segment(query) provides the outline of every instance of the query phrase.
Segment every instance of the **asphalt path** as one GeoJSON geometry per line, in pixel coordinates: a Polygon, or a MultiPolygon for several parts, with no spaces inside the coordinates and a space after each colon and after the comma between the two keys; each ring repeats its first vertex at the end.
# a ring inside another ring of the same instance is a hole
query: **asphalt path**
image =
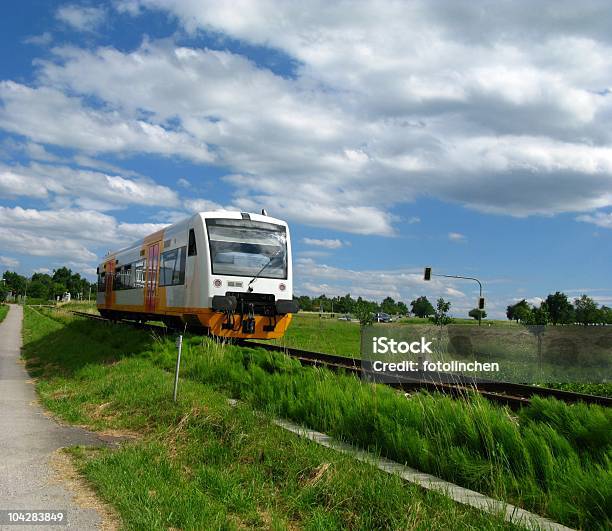
{"type": "Polygon", "coordinates": [[[43,530],[52,529],[68,529],[91,530],[100,528],[102,520],[96,510],[79,508],[73,500],[73,495],[59,481],[50,464],[51,455],[59,448],[78,445],[97,446],[104,444],[98,437],[80,428],[61,425],[45,414],[37,401],[34,387],[20,358],[23,307],[11,304],[8,315],[0,325],[0,510],[66,511],[67,525],[0,525],[0,529],[15,531],[29,529],[43,530]]]}

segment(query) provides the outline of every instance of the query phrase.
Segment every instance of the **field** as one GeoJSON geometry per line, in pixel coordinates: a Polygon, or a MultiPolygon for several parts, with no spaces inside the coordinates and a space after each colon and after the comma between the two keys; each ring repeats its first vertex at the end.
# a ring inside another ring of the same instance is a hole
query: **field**
{"type": "Polygon", "coordinates": [[[360,357],[360,328],[359,323],[355,322],[340,321],[332,318],[319,318],[318,314],[312,313],[298,313],[293,317],[290,327],[283,338],[272,342],[280,345],[308,350],[352,357],[360,357]]]}
{"type": "MultiPolygon", "coordinates": [[[[172,353],[171,342],[156,339],[141,331],[65,317],[50,318],[35,310],[27,310],[24,355],[42,401],[55,415],[67,421],[118,434],[133,435],[133,440],[117,450],[71,449],[78,466],[102,498],[116,507],[127,529],[206,528],[274,528],[335,529],[349,526],[357,529],[396,528],[447,529],[457,525],[485,529],[510,529],[502,520],[456,504],[439,495],[428,493],[351,459],[298,438],[270,424],[267,415],[255,414],[250,406],[228,407],[228,394],[192,378],[182,379],[178,404],[171,402],[172,375],[163,369],[159,355],[172,353]]],[[[201,340],[193,337],[186,349],[186,357],[193,355],[201,340]]]]}
{"type": "Polygon", "coordinates": [[[0,322],[2,322],[6,316],[8,312],[9,307],[5,304],[0,304],[0,322]]]}
{"type": "Polygon", "coordinates": [[[312,528],[336,528],[342,522],[356,528],[389,527],[455,528],[463,525],[497,527],[502,523],[426,494],[278,431],[265,420],[268,414],[288,418],[468,487],[517,504],[568,525],[591,529],[608,527],[612,498],[611,449],[612,412],[603,408],[580,405],[571,406],[552,400],[536,400],[516,416],[475,396],[463,402],[420,393],[407,398],[386,387],[374,386],[322,369],[302,368],[293,360],[259,350],[222,345],[196,336],[186,339],[179,405],[168,400],[176,351],[170,339],[152,339],[146,332],[43,311],[27,310],[25,355],[44,404],[63,419],[99,429],[126,429],[140,433],[139,440],[115,452],[78,452],[81,468],[103,496],[118,507],[125,520],[137,527],[146,516],[148,528],[166,525],[184,527],[196,521],[215,526],[224,519],[256,526],[266,521],[312,528]],[[246,406],[233,410],[224,405],[227,396],[241,399],[246,406]],[[146,513],[132,514],[130,500],[144,500],[146,513]],[[168,491],[165,480],[176,482],[181,488],[168,491]],[[265,413],[263,417],[252,414],[251,407],[265,413]],[[173,495],[175,504],[181,511],[171,511],[173,495]],[[142,468],[147,461],[159,466],[142,468]]]}
{"type": "MultiPolygon", "coordinates": [[[[360,327],[358,322],[337,320],[338,314],[333,318],[326,314],[321,318],[318,313],[310,312],[301,312],[295,315],[289,328],[284,338],[274,342],[284,346],[353,357],[358,357],[360,353],[360,327]]],[[[383,325],[392,328],[401,325],[431,325],[427,319],[413,318],[404,318],[396,322],[383,325]]],[[[511,329],[517,326],[513,321],[483,321],[482,327],[511,329]]],[[[477,321],[470,319],[454,319],[454,325],[477,326],[477,321]]]]}

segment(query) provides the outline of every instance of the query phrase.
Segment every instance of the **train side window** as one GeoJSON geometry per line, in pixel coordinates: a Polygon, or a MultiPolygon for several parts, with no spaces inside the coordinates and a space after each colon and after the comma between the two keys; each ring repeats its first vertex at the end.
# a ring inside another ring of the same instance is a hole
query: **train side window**
{"type": "Polygon", "coordinates": [[[160,280],[159,285],[162,286],[184,285],[185,275],[186,247],[182,247],[161,254],[160,261],[160,280]]]}
{"type": "Polygon", "coordinates": [[[121,282],[122,268],[120,267],[115,270],[113,278],[113,284],[112,289],[115,291],[122,289],[121,282]]]}
{"type": "Polygon", "coordinates": [[[197,254],[197,248],[195,234],[193,227],[192,229],[189,229],[188,248],[188,256],[196,256],[197,254]]]}
{"type": "Polygon", "coordinates": [[[98,275],[98,292],[104,292],[105,290],[105,272],[103,272],[98,275]]]}
{"type": "Polygon", "coordinates": [[[131,272],[132,264],[127,264],[120,268],[118,275],[119,275],[118,282],[119,287],[117,287],[121,290],[130,289],[133,287],[131,283],[131,272]]]}
{"type": "Polygon", "coordinates": [[[132,270],[133,273],[130,280],[131,287],[136,288],[143,288],[145,285],[145,268],[144,270],[145,263],[144,259],[134,263],[132,270]]]}

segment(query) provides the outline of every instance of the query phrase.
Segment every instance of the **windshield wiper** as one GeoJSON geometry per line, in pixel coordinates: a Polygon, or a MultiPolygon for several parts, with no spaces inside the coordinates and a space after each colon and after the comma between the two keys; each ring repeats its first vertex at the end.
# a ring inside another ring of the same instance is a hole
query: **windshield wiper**
{"type": "Polygon", "coordinates": [[[249,293],[253,291],[252,285],[259,277],[268,266],[272,263],[273,259],[280,255],[280,254],[283,250],[282,246],[270,259],[268,263],[264,264],[264,265],[249,282],[247,286],[247,292],[250,292],[249,293]]]}

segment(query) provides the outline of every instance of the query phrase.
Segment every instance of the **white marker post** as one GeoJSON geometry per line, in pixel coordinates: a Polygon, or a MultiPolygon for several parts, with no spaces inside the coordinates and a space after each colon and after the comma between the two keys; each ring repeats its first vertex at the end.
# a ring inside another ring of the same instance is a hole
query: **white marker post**
{"type": "Polygon", "coordinates": [[[173,399],[175,403],[177,400],[178,383],[179,375],[180,363],[182,348],[182,344],[183,336],[179,335],[177,339],[176,344],[178,351],[176,366],[174,384],[173,399]]]}

